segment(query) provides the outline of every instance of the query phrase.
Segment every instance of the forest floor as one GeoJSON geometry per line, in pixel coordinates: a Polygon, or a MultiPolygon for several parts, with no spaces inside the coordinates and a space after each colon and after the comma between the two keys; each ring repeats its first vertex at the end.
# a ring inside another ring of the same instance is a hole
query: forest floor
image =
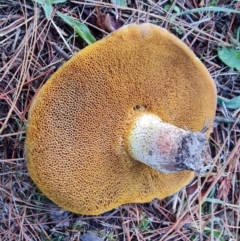
{"type": "MultiPolygon", "coordinates": [[[[92,41],[93,36],[97,41],[120,27],[127,24],[149,22],[167,29],[188,45],[207,68],[216,84],[218,96],[230,99],[240,96],[240,64],[239,60],[240,52],[240,1],[216,0],[157,1],[153,0],[83,1],[65,1],[61,0],[43,1],[6,0],[0,2],[0,241],[22,240],[26,241],[45,240],[58,241],[87,239],[83,234],[89,231],[97,235],[102,240],[117,241],[200,240],[225,240],[240,241],[240,129],[240,101],[235,98],[233,102],[223,102],[219,98],[213,130],[210,139],[211,155],[213,160],[212,169],[202,177],[196,177],[192,183],[174,195],[162,200],[155,200],[147,204],[127,204],[101,215],[95,216],[81,216],[63,210],[53,203],[39,191],[29,177],[24,158],[24,142],[28,111],[34,96],[46,81],[67,59],[86,46],[88,41],[92,41]],[[56,12],[65,14],[84,24],[91,31],[92,36],[79,37],[73,29],[56,12]],[[219,57],[222,50],[226,50],[225,55],[226,59],[219,57]]],[[[89,235],[88,240],[94,240],[89,235]]]]}

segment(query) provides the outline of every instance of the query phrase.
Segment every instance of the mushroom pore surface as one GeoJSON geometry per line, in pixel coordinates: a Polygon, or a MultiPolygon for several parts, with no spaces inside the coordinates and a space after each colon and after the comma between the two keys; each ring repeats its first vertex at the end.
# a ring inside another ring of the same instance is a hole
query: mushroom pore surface
{"type": "Polygon", "coordinates": [[[174,193],[191,181],[194,176],[194,172],[188,170],[174,173],[164,174],[132,158],[126,150],[125,135],[132,118],[141,112],[152,113],[160,117],[163,121],[184,129],[195,131],[200,131],[206,123],[211,126],[215,114],[216,98],[216,92],[214,83],[206,69],[187,46],[167,31],[151,24],[131,24],[116,31],[105,38],[83,49],[58,69],[40,90],[33,101],[29,113],[25,146],[25,153],[28,171],[32,179],[43,193],[54,202],[63,208],[76,213],[91,215],[100,214],[123,204],[135,202],[140,203],[148,202],[155,198],[161,199],[174,193]]]}

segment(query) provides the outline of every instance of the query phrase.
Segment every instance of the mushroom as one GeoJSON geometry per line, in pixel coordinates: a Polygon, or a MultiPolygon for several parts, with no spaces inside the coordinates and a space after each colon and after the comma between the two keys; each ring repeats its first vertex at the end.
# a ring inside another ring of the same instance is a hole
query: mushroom
{"type": "Polygon", "coordinates": [[[190,182],[203,164],[206,152],[206,143],[212,126],[216,105],[216,89],[213,81],[205,67],[186,45],[166,30],[152,24],[130,24],[114,32],[107,37],[83,49],[57,70],[40,90],[34,99],[29,111],[25,149],[25,153],[28,171],[32,179],[40,190],[50,199],[63,208],[76,213],[88,215],[96,215],[110,210],[126,203],[142,203],[149,202],[155,198],[161,199],[171,195],[190,182]],[[209,129],[206,133],[200,132],[204,125],[209,129]]]}

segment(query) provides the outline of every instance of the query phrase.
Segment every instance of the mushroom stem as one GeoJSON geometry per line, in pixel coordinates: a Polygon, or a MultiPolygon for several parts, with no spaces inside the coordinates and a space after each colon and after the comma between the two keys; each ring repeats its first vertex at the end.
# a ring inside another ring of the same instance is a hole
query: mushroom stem
{"type": "Polygon", "coordinates": [[[138,115],[131,124],[127,139],[127,145],[128,151],[131,157],[163,173],[171,173],[183,170],[191,170],[200,174],[206,154],[207,137],[203,133],[187,131],[170,124],[164,122],[157,116],[153,114],[145,113],[144,114],[138,115]]]}

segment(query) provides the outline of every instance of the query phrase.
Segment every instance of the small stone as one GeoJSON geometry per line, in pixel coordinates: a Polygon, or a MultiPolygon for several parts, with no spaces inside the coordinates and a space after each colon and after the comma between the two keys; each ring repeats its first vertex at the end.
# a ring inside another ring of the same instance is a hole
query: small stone
{"type": "Polygon", "coordinates": [[[88,232],[82,235],[81,237],[81,241],[104,241],[103,239],[99,237],[94,233],[90,231],[88,231],[88,232]]]}

